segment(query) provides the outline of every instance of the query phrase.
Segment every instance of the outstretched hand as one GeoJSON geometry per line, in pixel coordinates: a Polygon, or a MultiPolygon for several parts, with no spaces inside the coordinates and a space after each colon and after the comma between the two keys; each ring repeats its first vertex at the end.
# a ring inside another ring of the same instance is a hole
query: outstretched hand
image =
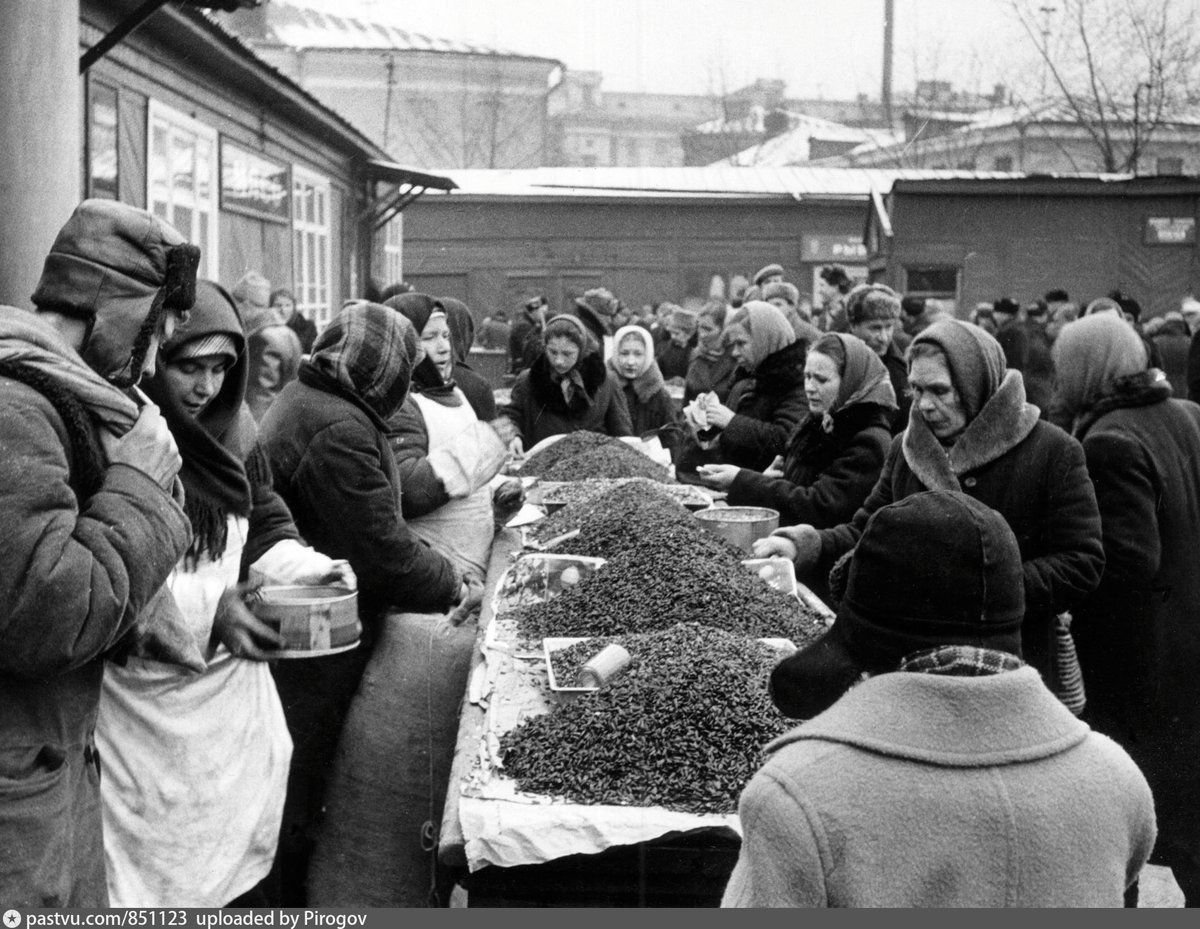
{"type": "Polygon", "coordinates": [[[274,653],[283,648],[286,643],[282,637],[256,617],[246,605],[245,598],[254,593],[260,585],[248,582],[225,590],[221,596],[214,619],[213,634],[235,657],[259,661],[265,661],[276,657],[274,653]]]}

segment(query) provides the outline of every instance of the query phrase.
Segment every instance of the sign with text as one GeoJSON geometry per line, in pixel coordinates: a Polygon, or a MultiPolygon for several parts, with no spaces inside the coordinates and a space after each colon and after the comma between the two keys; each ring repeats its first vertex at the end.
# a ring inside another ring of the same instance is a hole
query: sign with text
{"type": "Polygon", "coordinates": [[[802,236],[802,260],[806,262],[864,262],[868,254],[866,246],[859,235],[822,235],[812,234],[802,236]]]}
{"type": "Polygon", "coordinates": [[[275,162],[222,138],[221,145],[221,208],[244,213],[260,218],[285,223],[291,222],[289,169],[287,165],[275,162]]]}
{"type": "Polygon", "coordinates": [[[1148,217],[1145,222],[1144,235],[1144,244],[1151,245],[1191,245],[1196,243],[1196,217],[1148,217]]]}

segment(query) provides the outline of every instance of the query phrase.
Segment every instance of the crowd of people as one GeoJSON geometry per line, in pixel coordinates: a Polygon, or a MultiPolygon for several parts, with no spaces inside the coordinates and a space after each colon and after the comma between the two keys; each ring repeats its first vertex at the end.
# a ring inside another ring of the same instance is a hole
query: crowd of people
{"type": "Polygon", "coordinates": [[[506,461],[558,435],[580,430],[660,440],[680,479],[725,492],[729,503],[778,509],[781,529],[754,544],[756,556],[783,556],[838,615],[829,634],[777,665],[769,686],[779,711],[804,723],[768,748],[768,762],[742,794],[743,851],[726,892],[727,905],[1115,905],[1136,903],[1138,874],[1146,860],[1169,864],[1189,904],[1200,901],[1200,702],[1194,685],[1200,582],[1187,560],[1200,544],[1200,407],[1183,398],[1200,375],[1200,301],[1144,325],[1137,302],[1119,291],[1079,306],[1060,290],[1025,305],[1004,297],[960,320],[942,305],[826,268],[816,308],[775,264],[761,269],[741,292],[691,309],[668,301],[635,313],[602,287],[553,312],[544,297],[476,322],[469,306],[400,284],[347,303],[319,330],[288,293],[252,271],[229,287],[196,276],[200,252],[153,214],[112,201],[84,200],[58,234],[28,310],[0,306],[0,509],[8,530],[0,586],[0,900],[16,906],[388,906],[445,902],[449,888],[432,855],[493,535],[523,503],[520,484],[499,477],[506,461]],[[357,648],[292,661],[277,658],[284,638],[253,613],[256,590],[277,585],[332,585],[356,593],[362,636],[357,648]],[[505,403],[469,364],[472,344],[508,349],[512,383],[505,403]]]}

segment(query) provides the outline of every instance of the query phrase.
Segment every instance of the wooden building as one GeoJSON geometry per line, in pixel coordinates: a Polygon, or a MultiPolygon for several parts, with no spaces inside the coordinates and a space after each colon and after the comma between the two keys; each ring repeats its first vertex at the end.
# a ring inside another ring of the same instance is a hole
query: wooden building
{"type": "Polygon", "coordinates": [[[968,176],[957,172],[708,168],[546,168],[528,171],[455,171],[458,190],[448,196],[429,194],[408,210],[405,221],[405,279],[424,292],[461,298],[480,316],[499,306],[511,312],[532,295],[544,294],[556,311],[591,287],[604,286],[633,308],[663,300],[696,305],[739,275],[748,278],[766,264],[780,263],[803,294],[812,295],[820,266],[836,261],[866,275],[862,217],[872,189],[889,189],[895,177],[968,176]]]}
{"type": "Polygon", "coordinates": [[[978,304],[1007,296],[1026,302],[1053,288],[1065,288],[1075,301],[1086,301],[1118,288],[1140,301],[1147,316],[1179,309],[1180,299],[1200,287],[1200,267],[1196,231],[1200,193],[1200,178],[1109,176],[1087,176],[938,179],[897,179],[888,192],[875,196],[867,213],[865,236],[871,277],[904,292],[935,297],[953,304],[962,316],[978,304]]]}
{"type": "MultiPolygon", "coordinates": [[[[321,324],[347,299],[363,295],[369,279],[381,284],[401,278],[399,210],[426,187],[453,188],[451,181],[389,163],[386,153],[340,116],[256,56],[248,47],[200,10],[173,4],[163,7],[86,69],[83,78],[83,147],[82,196],[108,197],[151,210],[173,224],[202,249],[201,274],[231,287],[247,270],[262,272],[274,286],[292,289],[300,307],[321,324]]],[[[79,31],[81,52],[93,47],[133,13],[136,3],[82,0],[79,31]]]]}

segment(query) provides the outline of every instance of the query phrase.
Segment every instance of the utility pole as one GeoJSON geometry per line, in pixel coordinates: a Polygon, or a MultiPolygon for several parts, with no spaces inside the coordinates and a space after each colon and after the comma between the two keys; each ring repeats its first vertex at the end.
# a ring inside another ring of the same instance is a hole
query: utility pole
{"type": "Polygon", "coordinates": [[[892,93],[893,47],[894,37],[894,0],[884,0],[884,30],[882,80],[881,95],[885,119],[889,127],[893,129],[892,93]]]}
{"type": "Polygon", "coordinates": [[[1050,32],[1050,18],[1057,8],[1049,5],[1044,5],[1039,8],[1043,18],[1041,33],[1042,37],[1042,65],[1040,82],[1039,105],[1045,101],[1046,93],[1046,83],[1049,59],[1049,48],[1048,43],[1050,32]]]}

